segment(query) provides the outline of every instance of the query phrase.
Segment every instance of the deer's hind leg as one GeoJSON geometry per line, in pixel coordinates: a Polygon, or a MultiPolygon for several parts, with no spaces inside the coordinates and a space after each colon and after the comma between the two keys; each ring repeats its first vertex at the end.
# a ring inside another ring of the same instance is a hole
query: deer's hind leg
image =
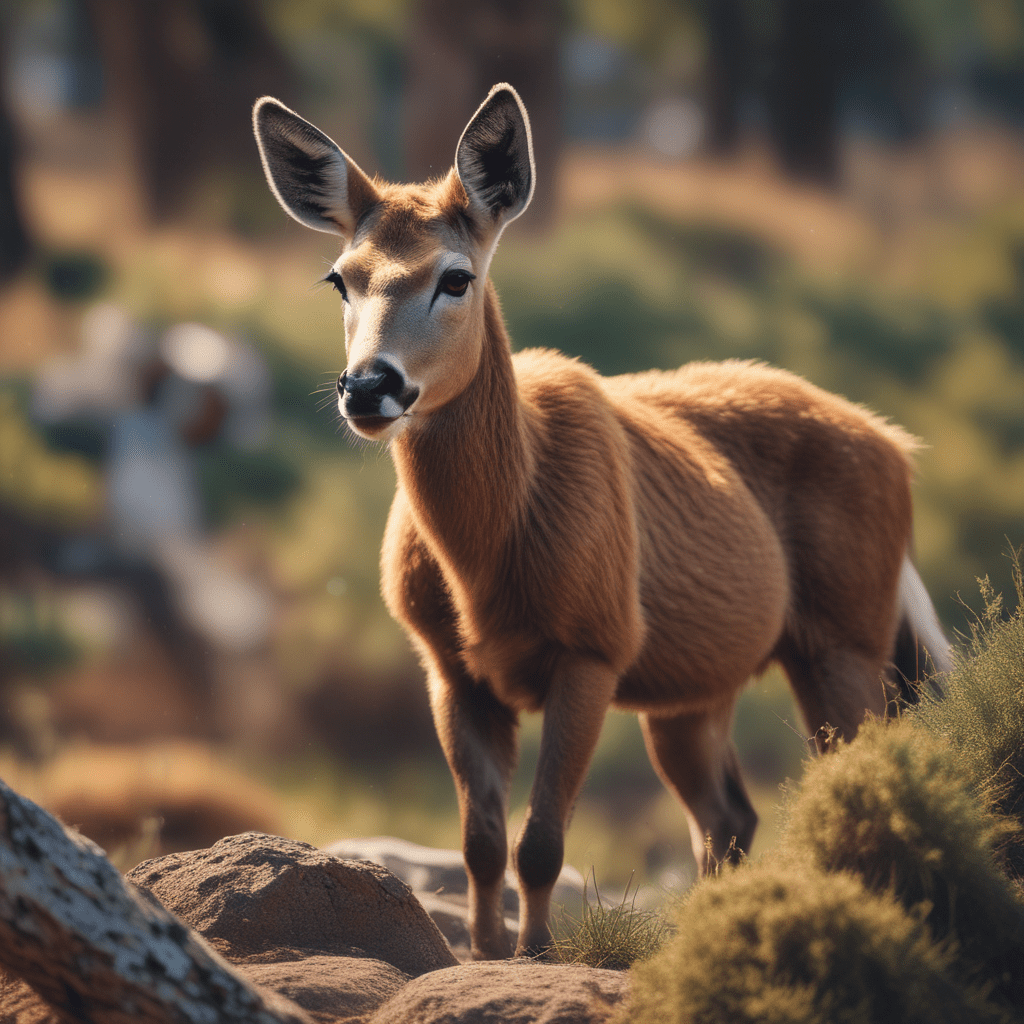
{"type": "Polygon", "coordinates": [[[695,859],[702,875],[709,867],[708,853],[717,861],[736,859],[739,851],[749,851],[758,819],[742,780],[737,754],[730,737],[733,706],[732,701],[711,711],[681,714],[667,717],[644,714],[640,716],[641,727],[651,763],[667,788],[677,796],[686,809],[695,859]]]}
{"type": "Polygon", "coordinates": [[[793,643],[784,641],[776,655],[788,677],[813,743],[820,754],[829,751],[839,739],[852,740],[867,715],[884,716],[891,693],[883,674],[889,657],[880,650],[873,653],[838,645],[810,651],[802,650],[793,643]]]}

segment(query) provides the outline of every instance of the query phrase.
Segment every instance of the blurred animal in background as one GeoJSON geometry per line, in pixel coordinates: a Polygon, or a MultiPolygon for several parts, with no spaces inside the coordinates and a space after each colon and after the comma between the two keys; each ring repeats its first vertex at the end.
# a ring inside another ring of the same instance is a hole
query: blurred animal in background
{"type": "Polygon", "coordinates": [[[548,350],[512,352],[488,269],[501,233],[530,203],[535,177],[529,119],[514,88],[498,84],[472,118],[457,145],[454,169],[428,184],[398,186],[371,179],[323,133],[271,97],[257,102],[253,122],[268,182],[284,209],[303,224],[341,236],[342,252],[326,277],[343,298],[347,368],[337,382],[340,412],[357,436],[389,442],[399,480],[382,551],[382,588],[389,609],[406,626],[426,669],[436,727],[457,787],[476,958],[499,958],[510,953],[500,913],[509,786],[516,763],[519,713],[544,710],[538,765],[525,821],[512,851],[521,891],[520,955],[548,948],[550,895],[562,864],[564,835],[609,706],[637,711],[655,770],[686,807],[697,863],[734,857],[749,848],[756,822],[729,734],[734,705],[743,683],[775,662],[784,668],[819,749],[853,736],[867,713],[882,715],[897,694],[909,695],[928,664],[947,669],[950,651],[910,557],[912,438],[896,426],[787,372],[738,361],[603,378],[582,363],[548,350]]]}
{"type": "Polygon", "coordinates": [[[219,652],[242,653],[257,649],[266,641],[271,617],[270,597],[260,584],[218,559],[209,541],[192,451],[222,436],[241,448],[260,444],[269,428],[270,376],[259,355],[248,346],[197,323],[175,324],[155,340],[120,308],[106,303],[95,306],[83,319],[81,352],[51,361],[40,370],[33,397],[33,417],[48,429],[92,430],[99,438],[106,490],[106,530],[57,539],[48,558],[50,568],[61,576],[121,581],[137,598],[143,616],[155,629],[172,660],[200,692],[210,693],[210,662],[219,652]]]}

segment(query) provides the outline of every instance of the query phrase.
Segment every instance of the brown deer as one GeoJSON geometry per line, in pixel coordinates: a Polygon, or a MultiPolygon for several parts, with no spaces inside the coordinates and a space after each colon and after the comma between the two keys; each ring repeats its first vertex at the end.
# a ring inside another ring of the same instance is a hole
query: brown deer
{"type": "Polygon", "coordinates": [[[541,749],[528,811],[512,853],[521,891],[520,954],[547,948],[550,892],[562,866],[564,834],[609,706],[638,712],[652,764],[686,809],[697,863],[749,848],[756,822],[729,733],[734,704],[745,682],[774,662],[787,672],[807,725],[823,750],[837,737],[852,738],[867,713],[882,715],[901,682],[892,661],[913,678],[923,649],[939,670],[949,667],[949,647],[908,553],[911,539],[911,436],[880,418],[787,372],[751,362],[706,363],[608,378],[554,351],[512,352],[488,269],[502,229],[527,208],[535,184],[528,115],[514,89],[496,85],[462,133],[452,171],[424,185],[394,185],[371,179],[322,132],[270,97],[256,103],[253,122],[268,183],[286,211],[308,227],[340,234],[344,250],[326,277],[343,297],[347,364],[337,383],[340,412],[357,436],[389,442],[399,481],[382,548],[382,591],[390,611],[405,626],[424,664],[437,731],[458,790],[474,957],[498,959],[511,953],[498,905],[507,861],[506,814],[520,712],[544,711],[541,749]]]}

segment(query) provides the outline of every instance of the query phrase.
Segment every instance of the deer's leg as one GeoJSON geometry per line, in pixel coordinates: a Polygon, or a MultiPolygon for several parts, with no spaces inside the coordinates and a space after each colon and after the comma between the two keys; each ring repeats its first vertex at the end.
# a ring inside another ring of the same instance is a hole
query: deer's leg
{"type": "Polygon", "coordinates": [[[735,748],[730,738],[732,703],[713,711],[663,717],[640,715],[641,727],[652,765],[668,789],[679,798],[687,812],[693,851],[700,873],[705,873],[710,868],[708,853],[718,862],[737,858],[738,851],[749,852],[758,818],[744,787],[735,748]]]}
{"type": "Polygon", "coordinates": [[[469,922],[474,960],[509,958],[512,951],[505,927],[502,900],[507,859],[507,804],[509,787],[517,759],[517,714],[498,702],[486,686],[472,681],[462,672],[455,670],[443,674],[430,672],[431,704],[437,732],[454,780],[460,811],[463,853],[468,875],[469,922]]]}
{"type": "Polygon", "coordinates": [[[824,754],[839,739],[851,740],[868,713],[883,717],[891,694],[883,674],[887,658],[881,654],[874,656],[837,647],[833,649],[810,654],[785,646],[779,650],[779,659],[789,679],[817,751],[824,754]]]}
{"type": "Polygon", "coordinates": [[[549,919],[551,894],[563,864],[564,836],[575,800],[584,780],[608,708],[616,688],[617,676],[607,664],[591,659],[565,656],[557,664],[544,706],[544,719],[537,769],[524,824],[515,845],[514,858],[520,889],[520,929],[516,955],[533,955],[546,951],[551,941],[549,919]]]}

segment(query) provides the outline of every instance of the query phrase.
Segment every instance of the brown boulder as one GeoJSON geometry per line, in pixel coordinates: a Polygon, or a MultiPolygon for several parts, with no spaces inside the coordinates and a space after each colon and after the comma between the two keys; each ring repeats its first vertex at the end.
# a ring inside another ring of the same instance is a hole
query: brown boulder
{"type": "Polygon", "coordinates": [[[263,989],[276,992],[300,1006],[319,1024],[363,1024],[383,1004],[392,997],[411,979],[392,965],[374,959],[312,954],[295,961],[241,964],[238,969],[263,989]]]}
{"type": "Polygon", "coordinates": [[[504,961],[466,964],[428,974],[411,981],[369,1019],[368,1024],[604,1024],[620,1012],[629,992],[629,979],[626,973],[574,965],[546,965],[528,961],[504,961]]]}
{"type": "Polygon", "coordinates": [[[345,861],[332,857],[307,844],[252,832],[225,838],[208,849],[167,855],[138,865],[126,876],[220,949],[223,954],[235,962],[264,959],[294,959],[296,955],[272,956],[275,949],[379,959],[413,977],[457,964],[451,950],[408,886],[382,867],[371,863],[345,861]]]}

